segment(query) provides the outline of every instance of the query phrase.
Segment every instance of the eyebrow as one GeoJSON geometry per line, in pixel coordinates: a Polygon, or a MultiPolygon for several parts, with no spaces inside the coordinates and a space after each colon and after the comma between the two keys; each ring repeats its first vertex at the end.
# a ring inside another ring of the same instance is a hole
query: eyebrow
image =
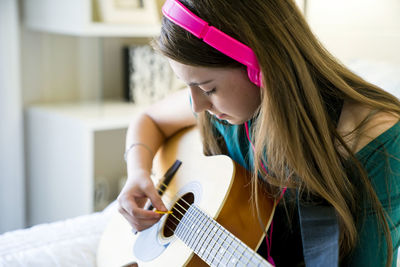
{"type": "Polygon", "coordinates": [[[191,86],[197,86],[206,84],[211,82],[214,80],[207,80],[207,81],[196,83],[197,82],[192,82],[187,85],[191,86]]]}

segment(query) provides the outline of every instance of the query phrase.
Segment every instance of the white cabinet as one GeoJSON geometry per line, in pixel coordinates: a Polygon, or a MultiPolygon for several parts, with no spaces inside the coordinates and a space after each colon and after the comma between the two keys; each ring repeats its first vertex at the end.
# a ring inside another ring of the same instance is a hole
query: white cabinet
{"type": "Polygon", "coordinates": [[[126,130],[131,119],[141,108],[128,103],[117,102],[87,103],[80,102],[67,104],[58,101],[68,99],[77,99],[71,92],[78,91],[78,100],[103,98],[103,91],[111,92],[110,90],[121,91],[118,85],[123,83],[118,80],[121,75],[122,61],[121,55],[122,46],[132,38],[145,39],[156,36],[160,30],[160,22],[116,23],[106,23],[101,21],[99,14],[98,0],[22,0],[23,25],[34,32],[27,31],[28,40],[33,42],[26,45],[39,48],[35,52],[39,57],[32,59],[29,52],[23,60],[39,60],[40,64],[25,68],[26,77],[33,75],[34,79],[29,79],[25,82],[32,91],[37,84],[38,92],[28,92],[31,94],[47,92],[39,99],[33,99],[37,102],[45,101],[54,103],[35,105],[26,108],[25,127],[27,193],[28,225],[65,219],[99,210],[103,208],[118,195],[120,179],[126,175],[126,167],[123,158],[126,130]],[[58,51],[57,54],[67,54],[71,61],[64,62],[57,57],[47,55],[53,51],[58,51]],[[64,35],[70,35],[69,46],[64,47],[64,35]],[[50,71],[62,65],[59,72],[50,71]],[[123,39],[114,43],[111,39],[123,39]],[[116,59],[111,62],[110,57],[116,59]]]}
{"type": "Polygon", "coordinates": [[[129,103],[109,102],[103,103],[45,104],[32,106],[26,109],[27,151],[27,171],[29,220],[28,224],[30,225],[64,219],[100,210],[118,195],[120,179],[126,175],[126,166],[123,158],[126,130],[133,117],[142,109],[129,103]]]}
{"type": "MultiPolygon", "coordinates": [[[[121,91],[122,82],[118,80],[122,72],[122,60],[121,56],[122,47],[133,38],[146,40],[157,35],[161,29],[159,21],[135,17],[137,23],[104,23],[99,13],[99,3],[106,0],[22,0],[23,25],[34,32],[27,31],[26,36],[31,37],[27,46],[39,48],[34,52],[40,56],[31,61],[39,60],[42,65],[26,68],[27,77],[36,77],[26,81],[30,88],[35,88],[37,81],[38,95],[47,92],[39,99],[33,99],[37,102],[45,101],[54,103],[29,106],[26,110],[26,160],[28,225],[65,219],[99,210],[103,208],[118,195],[120,179],[126,175],[126,167],[123,158],[126,130],[131,119],[141,108],[128,103],[116,102],[62,104],[57,101],[76,98],[71,92],[78,91],[78,100],[103,98],[106,90],[108,97],[123,97],[110,94],[111,90],[121,91]],[[67,54],[71,61],[64,62],[57,57],[47,55],[54,50],[58,54],[67,54]],[[64,35],[71,35],[69,46],[64,48],[64,35]],[[61,68],[57,73],[50,70],[61,68]]],[[[159,6],[164,0],[141,0],[143,6],[148,7],[149,1],[156,1],[159,6]]],[[[24,59],[31,59],[29,51],[24,59]]],[[[158,12],[153,4],[151,9],[158,12]]]]}

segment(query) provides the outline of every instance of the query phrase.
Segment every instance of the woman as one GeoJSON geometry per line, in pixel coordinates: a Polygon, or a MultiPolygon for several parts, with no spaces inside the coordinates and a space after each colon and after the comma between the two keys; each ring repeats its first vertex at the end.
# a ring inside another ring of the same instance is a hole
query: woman
{"type": "Polygon", "coordinates": [[[166,139],[182,128],[197,124],[201,130],[205,153],[210,154],[226,153],[253,173],[253,187],[265,186],[276,199],[283,197],[276,209],[274,217],[274,231],[269,233],[273,246],[260,253],[278,266],[292,266],[305,264],[311,266],[341,265],[346,266],[394,266],[400,239],[399,231],[400,215],[400,101],[390,94],[358,77],[329,54],[315,38],[293,1],[254,0],[250,1],[194,0],[168,0],[164,6],[161,36],[154,43],[156,49],[168,58],[176,75],[188,85],[189,97],[187,91],[182,91],[152,106],[130,125],[127,135],[127,148],[128,180],[118,198],[121,212],[135,230],[142,231],[157,222],[161,215],[142,208],[148,198],[158,210],[166,210],[150,179],[150,171],[154,154],[166,139]],[[218,29],[215,38],[210,34],[216,29],[196,30],[199,18],[218,29]]]}

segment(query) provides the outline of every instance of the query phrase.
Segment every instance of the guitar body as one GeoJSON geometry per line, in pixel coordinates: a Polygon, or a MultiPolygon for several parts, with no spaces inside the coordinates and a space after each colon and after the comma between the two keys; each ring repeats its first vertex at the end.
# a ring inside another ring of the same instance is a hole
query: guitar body
{"type": "MultiPolygon", "coordinates": [[[[171,138],[158,152],[153,163],[154,177],[162,177],[170,166],[178,159],[183,162],[162,197],[164,203],[169,210],[178,201],[179,197],[189,194],[194,195],[194,202],[198,207],[253,250],[257,249],[264,240],[265,233],[270,224],[274,210],[274,202],[264,193],[260,190],[258,194],[261,213],[260,218],[265,228],[263,229],[251,201],[251,184],[250,175],[244,168],[237,164],[228,157],[222,155],[205,157],[202,151],[202,145],[197,128],[191,128],[178,133],[171,138]]],[[[136,261],[139,266],[208,266],[183,242],[175,236],[169,237],[164,236],[164,229],[168,215],[164,215],[162,219],[151,228],[134,235],[129,224],[117,211],[107,226],[99,244],[97,256],[98,267],[128,266],[136,261]],[[149,260],[144,261],[135,256],[133,252],[135,246],[135,251],[143,252],[149,260]]]]}

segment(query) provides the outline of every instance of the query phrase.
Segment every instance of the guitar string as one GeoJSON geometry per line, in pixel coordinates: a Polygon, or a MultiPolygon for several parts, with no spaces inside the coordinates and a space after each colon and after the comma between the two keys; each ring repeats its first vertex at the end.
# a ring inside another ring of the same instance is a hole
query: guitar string
{"type": "MultiPolygon", "coordinates": [[[[230,255],[229,260],[233,256],[235,255],[228,250],[230,248],[234,250],[234,251],[238,251],[240,247],[245,250],[248,250],[248,247],[243,245],[242,241],[241,241],[235,237],[234,237],[232,241],[227,246],[226,250],[230,255]],[[237,246],[235,247],[231,246],[232,242],[235,241],[237,246]]],[[[189,230],[189,227],[179,219],[172,212],[171,216],[172,216],[177,220],[178,224],[175,224],[171,219],[171,221],[176,228],[180,222],[182,226],[189,230]]],[[[222,245],[226,239],[219,238],[222,236],[218,236],[217,239],[214,244],[220,244],[222,245]],[[220,240],[222,240],[222,243],[219,243],[220,240]]],[[[241,252],[242,253],[238,252],[242,255],[241,256],[240,258],[248,260],[248,264],[252,259],[254,257],[248,257],[241,252]]],[[[184,212],[185,212],[189,211],[178,202],[177,200],[176,205],[180,206],[184,212]]],[[[222,231],[226,231],[229,233],[231,233],[218,224],[215,225],[222,231]]],[[[174,209],[182,215],[183,218],[184,214],[184,213],[174,207],[171,209],[175,210],[174,209]]],[[[217,256],[218,249],[214,249],[214,247],[213,247],[208,255],[209,256],[212,252],[217,251],[216,254],[217,256]]],[[[189,206],[191,205],[185,199],[181,198],[182,202],[184,202],[189,206]]],[[[166,196],[172,199],[170,194],[169,191],[166,195],[166,196]]],[[[259,255],[252,250],[251,249],[251,253],[255,255],[259,255]]],[[[165,224],[166,228],[167,227],[173,232],[172,228],[165,224]]],[[[166,189],[164,190],[163,191],[160,187],[159,190],[163,193],[164,193],[166,189]]],[[[189,216],[193,218],[193,215],[189,213],[189,216]]],[[[188,218],[188,222],[192,222],[190,218],[188,218]]],[[[207,233],[201,229],[200,231],[203,233],[207,233]]],[[[161,185],[167,186],[161,182],[161,185]]],[[[206,217],[209,221],[213,222],[213,221],[209,219],[206,217]]],[[[214,259],[216,259],[215,256],[214,259]]],[[[202,212],[200,209],[199,210],[202,212]]],[[[203,242],[205,241],[204,239],[203,242]]]]}
{"type": "MultiPolygon", "coordinates": [[[[239,250],[237,249],[241,248],[245,250],[239,254],[241,254],[240,258],[247,259],[249,263],[250,262],[252,258],[259,256],[257,253],[252,250],[251,249],[251,254],[252,254],[250,258],[243,254],[244,251],[248,250],[248,247],[245,245],[243,245],[242,241],[241,241],[234,236],[233,235],[233,239],[227,247],[227,252],[232,256],[228,259],[235,255],[228,250],[230,248],[234,250],[234,252],[239,250]],[[235,247],[231,246],[233,242],[234,241],[235,241],[237,246],[235,247]]],[[[161,181],[158,185],[158,189],[161,193],[161,195],[165,192],[168,187],[169,186],[162,182],[161,181]],[[164,189],[161,188],[161,186],[164,186],[164,189]]],[[[179,225],[180,222],[183,227],[188,228],[187,225],[182,222],[175,215],[171,214],[177,221],[179,225]]],[[[184,212],[185,212],[189,211],[184,207],[183,207],[177,200],[176,205],[180,206],[184,212]]],[[[221,240],[219,235],[217,239],[214,244],[223,244],[225,240],[225,239],[221,242],[223,243],[218,243],[219,240],[221,240]]],[[[185,199],[181,198],[182,202],[189,206],[191,205],[185,199]]],[[[216,224],[219,228],[229,233],[231,233],[218,224],[216,224]]],[[[208,256],[213,252],[216,250],[212,248],[208,256]]],[[[211,220],[207,218],[208,215],[207,215],[203,212],[206,215],[207,220],[213,222],[211,218],[211,220]]],[[[176,210],[183,216],[181,217],[185,216],[177,209],[176,210]]],[[[173,232],[175,231],[171,229],[173,228],[167,227],[173,232]]],[[[201,229],[202,233],[206,233],[207,232],[202,230],[201,229]]],[[[177,226],[178,225],[172,222],[175,226],[176,228],[177,226]]],[[[192,214],[189,214],[190,217],[193,217],[192,214]]],[[[171,195],[169,191],[167,195],[171,195]]],[[[174,198],[169,196],[171,200],[172,198],[174,198]]],[[[188,221],[191,222],[190,218],[188,221]]],[[[200,208],[199,210],[202,212],[200,208]]],[[[203,242],[205,241],[204,239],[203,242]]]]}
{"type": "MultiPolygon", "coordinates": [[[[238,248],[241,248],[245,250],[248,250],[248,246],[246,245],[240,240],[233,236],[236,240],[237,245],[234,249],[236,252],[238,248]]],[[[208,219],[210,216],[203,212],[201,209],[197,208],[197,209],[205,215],[206,215],[207,220],[213,222],[213,219],[208,219]]],[[[185,209],[178,201],[175,203],[181,207],[183,211],[187,212],[189,210],[185,209]]],[[[217,223],[216,225],[221,229],[222,227],[222,231],[226,231],[230,234],[232,234],[223,227],[217,223]]],[[[186,205],[190,207],[191,205],[185,199],[181,198],[182,202],[185,202],[186,205]]],[[[165,186],[163,187],[166,189],[162,190],[160,187],[160,191],[165,192],[167,188],[167,185],[163,183],[160,184],[165,186]]],[[[215,242],[215,244],[221,244],[217,241],[220,240],[220,236],[218,236],[218,238],[215,242]]],[[[171,194],[169,191],[167,196],[171,199],[172,199],[171,194]]],[[[258,254],[252,250],[251,250],[254,255],[258,255],[259,257],[259,254],[258,254]]],[[[179,225],[180,220],[174,216],[178,222],[179,225]]],[[[189,219],[188,219],[189,223],[194,223],[189,219]]],[[[183,217],[185,215],[180,212],[179,212],[182,216],[183,217]]],[[[228,245],[228,248],[231,247],[230,245],[232,242],[228,245]]],[[[193,217],[192,214],[188,214],[192,217],[193,217]]],[[[225,240],[221,242],[223,242],[226,240],[224,239],[225,240]]],[[[205,233],[205,232],[206,231],[202,232],[205,233]]]]}
{"type": "MultiPolygon", "coordinates": [[[[251,263],[255,263],[250,261],[255,258],[257,261],[257,256],[260,256],[252,250],[251,251],[250,256],[256,256],[254,257],[249,257],[242,252],[238,251],[238,248],[243,248],[244,250],[248,250],[249,248],[243,245],[240,240],[233,236],[233,240],[228,244],[226,242],[227,246],[226,249],[224,246],[224,248],[228,254],[227,256],[229,256],[229,261],[232,257],[232,256],[236,259],[240,259],[240,261],[244,260],[248,260],[246,264],[251,263]],[[235,257],[234,254],[229,251],[229,248],[230,248],[239,253],[241,254],[235,257]],[[237,246],[235,247],[232,246],[233,241],[235,241],[237,246]]],[[[214,249],[214,245],[209,252],[209,253],[206,258],[207,260],[209,255],[213,252],[215,252],[215,255],[211,262],[215,261],[219,261],[216,263],[218,263],[222,262],[215,257],[218,253],[218,249],[214,249]]],[[[189,229],[190,227],[180,220],[173,214],[171,214],[184,228],[189,229]]],[[[216,240],[214,244],[218,244],[223,245],[226,239],[221,239],[219,235],[216,240]],[[220,240],[223,240],[222,243],[217,242],[220,240]]],[[[223,228],[218,224],[215,225],[221,230],[222,228],[222,231],[227,230],[223,228]]],[[[165,226],[169,228],[169,230],[173,231],[171,227],[170,227],[166,224],[165,226]]],[[[180,211],[176,209],[183,217],[185,215],[180,212],[180,211]]],[[[203,233],[207,233],[201,229],[200,231],[203,233]]],[[[178,225],[171,221],[176,227],[178,225]]],[[[192,214],[188,213],[190,214],[188,215],[192,217],[192,214]]],[[[206,220],[211,220],[206,217],[206,220]]],[[[264,259],[260,257],[261,260],[266,260],[264,259]]],[[[206,237],[203,241],[203,243],[206,239],[206,237]]],[[[222,258],[221,260],[225,258],[222,256],[222,258]]],[[[203,212],[200,210],[199,208],[200,212],[203,212]]],[[[185,238],[184,236],[182,239],[185,238]]]]}
{"type": "MultiPolygon", "coordinates": [[[[232,248],[234,251],[238,251],[236,250],[241,247],[245,249],[246,251],[247,247],[242,245],[240,239],[238,243],[238,240],[235,236],[233,239],[227,247],[226,251],[230,254],[229,260],[234,255],[227,249],[232,248]],[[231,245],[235,240],[237,245],[235,248],[231,245]]],[[[164,183],[160,182],[158,186],[158,190],[160,191],[161,195],[165,192],[168,186],[164,183]],[[161,185],[164,185],[164,191],[161,187],[161,185]]],[[[183,227],[188,228],[186,224],[184,223],[173,214],[171,214],[177,221],[179,225],[180,222],[183,227]]],[[[188,210],[184,207],[178,202],[175,203],[181,207],[183,211],[187,212],[188,210]]],[[[221,242],[223,243],[218,243],[218,240],[220,240],[220,236],[218,236],[218,237],[214,244],[223,244],[226,238],[221,242]]],[[[241,258],[246,259],[250,262],[252,258],[246,257],[244,257],[243,252],[239,254],[243,255],[242,256],[241,258]]],[[[185,199],[181,198],[182,202],[184,202],[189,206],[191,205],[185,199]]],[[[213,247],[207,256],[209,256],[212,252],[216,251],[213,247]]],[[[166,224],[164,225],[170,229],[173,233],[175,231],[174,230],[166,224]]],[[[175,208],[182,216],[183,218],[184,214],[177,209],[175,208]]],[[[227,230],[221,227],[221,226],[217,224],[217,225],[221,230],[221,228],[226,231],[227,230]]],[[[172,199],[170,192],[168,192],[169,198],[172,199]]],[[[171,219],[171,221],[177,228],[177,223],[176,225],[171,219]]],[[[212,222],[212,220],[208,219],[207,216],[205,218],[208,220],[212,222]]],[[[257,254],[252,251],[253,254],[257,255],[259,254],[257,254]]],[[[192,213],[188,215],[192,217],[192,213]]],[[[211,262],[216,259],[215,256],[214,258],[211,262]]],[[[205,233],[205,230],[201,232],[205,233]]],[[[189,221],[190,223],[190,219],[188,219],[189,221]]],[[[204,239],[203,242],[205,241],[204,239]]]]}

